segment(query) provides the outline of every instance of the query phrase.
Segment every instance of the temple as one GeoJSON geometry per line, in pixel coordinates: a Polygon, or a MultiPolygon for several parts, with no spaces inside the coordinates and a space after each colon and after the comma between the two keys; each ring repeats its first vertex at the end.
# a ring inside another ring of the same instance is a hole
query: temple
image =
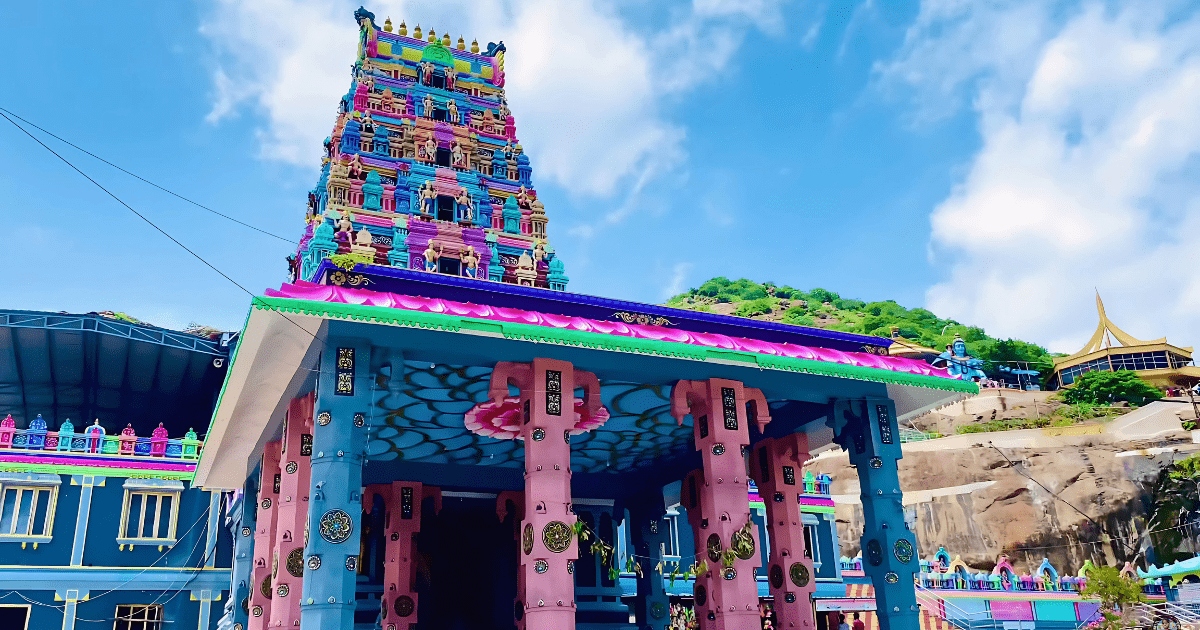
{"type": "Polygon", "coordinates": [[[705,630],[760,629],[763,602],[769,600],[776,628],[826,628],[814,605],[822,580],[840,580],[829,500],[804,468],[812,453],[835,443],[849,452],[862,484],[864,577],[873,584],[880,628],[917,630],[914,575],[922,571],[901,503],[899,422],[978,391],[977,385],[920,361],[886,355],[890,340],[568,293],[561,255],[548,245],[547,221],[504,99],[503,43],[480,47],[401,24],[397,30],[359,8],[359,54],[329,142],[320,182],[309,198],[308,227],[287,283],[254,299],[196,468],[196,483],[210,491],[235,491],[239,499],[230,522],[235,548],[228,627],[252,630],[280,627],[400,630],[480,627],[539,630],[663,628],[669,624],[671,596],[686,588],[698,626],[705,630]]]}
{"type": "Polygon", "coordinates": [[[204,429],[221,385],[233,336],[208,337],[158,328],[108,315],[0,311],[0,629],[144,628],[215,628],[231,578],[231,538],[222,521],[224,506],[221,493],[198,489],[192,481],[203,442],[193,427],[204,429]]]}
{"type": "Polygon", "coordinates": [[[1071,385],[1079,375],[1091,371],[1105,371],[1128,370],[1136,372],[1142,379],[1158,388],[1179,387],[1190,387],[1200,381],[1200,368],[1192,364],[1192,348],[1175,346],[1167,342],[1165,337],[1150,341],[1139,340],[1124,332],[1108,319],[1101,298],[1097,293],[1096,300],[1099,322],[1094,333],[1085,346],[1077,352],[1068,356],[1054,359],[1054,373],[1051,379],[1051,388],[1055,389],[1071,385]]]}
{"type": "Polygon", "coordinates": [[[564,265],[547,241],[548,217],[533,185],[530,161],[517,139],[515,121],[504,94],[504,44],[493,44],[481,53],[476,42],[468,50],[462,37],[454,48],[449,35],[430,30],[426,41],[418,25],[410,37],[405,23],[394,33],[390,21],[378,30],[366,11],[356,14],[372,26],[362,29],[350,90],[341,100],[332,135],[326,140],[320,180],[308,197],[308,227],[291,262],[294,280],[315,281],[329,274],[331,283],[388,284],[397,268],[564,291],[568,281],[564,265]],[[329,272],[332,265],[355,273],[329,272]]]}

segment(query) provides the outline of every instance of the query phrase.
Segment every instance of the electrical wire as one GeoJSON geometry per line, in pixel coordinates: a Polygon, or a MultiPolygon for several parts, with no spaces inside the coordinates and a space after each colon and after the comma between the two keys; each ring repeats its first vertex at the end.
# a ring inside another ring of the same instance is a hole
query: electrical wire
{"type": "Polygon", "coordinates": [[[46,129],[22,117],[8,109],[0,106],[0,111],[24,123],[61,142],[134,178],[190,204],[233,222],[266,235],[283,241],[295,245],[296,241],[262,229],[220,212],[164,187],[124,168],[46,129]]]}

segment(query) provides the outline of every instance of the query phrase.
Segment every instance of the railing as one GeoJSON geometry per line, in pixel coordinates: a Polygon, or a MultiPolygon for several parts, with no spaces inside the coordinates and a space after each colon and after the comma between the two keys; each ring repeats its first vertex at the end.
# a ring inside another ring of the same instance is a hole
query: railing
{"type": "Polygon", "coordinates": [[[10,427],[0,427],[0,453],[7,451],[71,453],[97,454],[136,457],[160,457],[171,459],[197,460],[203,441],[190,437],[176,439],[161,437],[141,437],[134,435],[104,435],[56,432],[33,429],[18,429],[10,427]]]}
{"type": "Polygon", "coordinates": [[[999,630],[1003,628],[1003,622],[996,620],[988,610],[968,612],[949,601],[938,597],[927,589],[917,585],[916,590],[917,603],[936,616],[963,630],[979,630],[987,628],[999,630]]]}
{"type": "Polygon", "coordinates": [[[902,443],[925,441],[942,437],[941,433],[931,432],[924,432],[914,428],[900,426],[899,432],[902,443]]]}
{"type": "Polygon", "coordinates": [[[940,572],[920,572],[916,577],[919,585],[928,589],[990,591],[1016,591],[1033,592],[1040,591],[1079,592],[1086,584],[1086,579],[1072,576],[1064,576],[1057,578],[1041,578],[1026,575],[1010,577],[988,573],[940,572]]]}
{"type": "Polygon", "coordinates": [[[1200,613],[1191,607],[1172,602],[1138,603],[1132,607],[1130,616],[1138,626],[1156,629],[1162,628],[1179,627],[1168,622],[1174,621],[1181,625],[1196,627],[1200,626],[1200,613]]]}

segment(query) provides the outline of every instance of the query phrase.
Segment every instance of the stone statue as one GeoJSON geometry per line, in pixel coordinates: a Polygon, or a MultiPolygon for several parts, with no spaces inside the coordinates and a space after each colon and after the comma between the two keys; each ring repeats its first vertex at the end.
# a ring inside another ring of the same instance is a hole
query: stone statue
{"type": "Polygon", "coordinates": [[[537,274],[532,253],[527,250],[520,255],[515,273],[519,285],[524,286],[534,286],[537,274]]]}
{"type": "Polygon", "coordinates": [[[432,84],[433,68],[433,64],[428,61],[423,61],[420,65],[421,79],[422,83],[428,86],[432,84]]]}
{"type": "Polygon", "coordinates": [[[535,245],[533,252],[533,257],[536,263],[541,263],[545,258],[546,254],[543,242],[539,240],[535,245]]]}
{"type": "Polygon", "coordinates": [[[441,254],[442,248],[441,244],[431,240],[427,246],[423,253],[425,260],[425,270],[428,272],[436,272],[438,268],[438,260],[441,254]]]}
{"type": "Polygon", "coordinates": [[[452,65],[445,69],[445,90],[455,90],[455,85],[457,78],[457,69],[452,65]]]}
{"type": "Polygon", "coordinates": [[[517,196],[518,204],[522,207],[529,207],[529,198],[527,189],[523,185],[518,188],[517,196]]]}
{"type": "Polygon", "coordinates": [[[474,214],[473,211],[473,204],[466,188],[464,187],[460,187],[458,196],[455,199],[458,204],[464,208],[462,220],[471,220],[474,214]]]}
{"type": "Polygon", "coordinates": [[[360,155],[356,153],[348,166],[349,177],[353,179],[363,179],[364,177],[363,173],[364,169],[360,155]]]}
{"type": "Polygon", "coordinates": [[[349,211],[341,214],[338,224],[337,236],[344,236],[348,245],[353,245],[354,241],[353,225],[349,218],[348,219],[349,211]]]}
{"type": "Polygon", "coordinates": [[[456,167],[465,168],[465,156],[460,145],[456,139],[452,145],[451,152],[452,150],[452,166],[456,167]]]}
{"type": "Polygon", "coordinates": [[[462,275],[471,278],[478,278],[478,265],[480,258],[476,253],[473,246],[467,246],[465,250],[460,254],[461,262],[462,275]]]}
{"type": "Polygon", "coordinates": [[[459,112],[454,98],[447,101],[447,121],[457,124],[459,119],[459,112]]]}
{"type": "Polygon", "coordinates": [[[953,343],[947,346],[945,351],[931,362],[934,367],[946,368],[951,376],[963,380],[973,380],[977,381],[985,379],[987,375],[982,371],[983,363],[981,359],[968,356],[965,341],[956,333],[953,343]]]}
{"type": "Polygon", "coordinates": [[[433,185],[432,181],[426,181],[422,186],[420,191],[421,203],[421,208],[422,214],[428,217],[433,215],[435,210],[436,205],[437,193],[433,185]]]}
{"type": "Polygon", "coordinates": [[[429,118],[433,118],[434,106],[434,102],[431,96],[427,94],[423,101],[423,113],[425,117],[429,118]]]}
{"type": "Polygon", "coordinates": [[[425,155],[427,161],[434,162],[436,159],[436,153],[437,145],[431,132],[426,138],[424,143],[425,155]]]}

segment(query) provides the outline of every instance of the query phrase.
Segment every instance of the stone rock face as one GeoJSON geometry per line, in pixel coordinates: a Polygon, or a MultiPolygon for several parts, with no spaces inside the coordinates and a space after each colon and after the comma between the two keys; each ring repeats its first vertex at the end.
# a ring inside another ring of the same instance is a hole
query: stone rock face
{"type": "MultiPolygon", "coordinates": [[[[1095,428],[1092,435],[1069,435],[1086,429],[1056,431],[1052,429],[964,435],[932,441],[906,444],[899,472],[910,524],[917,536],[921,558],[929,557],[942,545],[952,556],[958,554],[972,567],[990,570],[1001,553],[1007,553],[1016,569],[1031,573],[1045,556],[1062,572],[1076,572],[1087,558],[1110,565],[1132,559],[1141,551],[1138,533],[1143,531],[1152,506],[1153,481],[1178,453],[1116,455],[1137,449],[1175,444],[1186,449],[1191,446],[1188,434],[1179,433],[1157,438],[1154,443],[1118,442],[1095,428]],[[1112,536],[1107,542],[1097,522],[1112,536]]],[[[831,474],[837,508],[836,515],[843,556],[856,555],[863,526],[857,475],[843,452],[831,452],[813,461],[811,470],[831,474]]]]}

